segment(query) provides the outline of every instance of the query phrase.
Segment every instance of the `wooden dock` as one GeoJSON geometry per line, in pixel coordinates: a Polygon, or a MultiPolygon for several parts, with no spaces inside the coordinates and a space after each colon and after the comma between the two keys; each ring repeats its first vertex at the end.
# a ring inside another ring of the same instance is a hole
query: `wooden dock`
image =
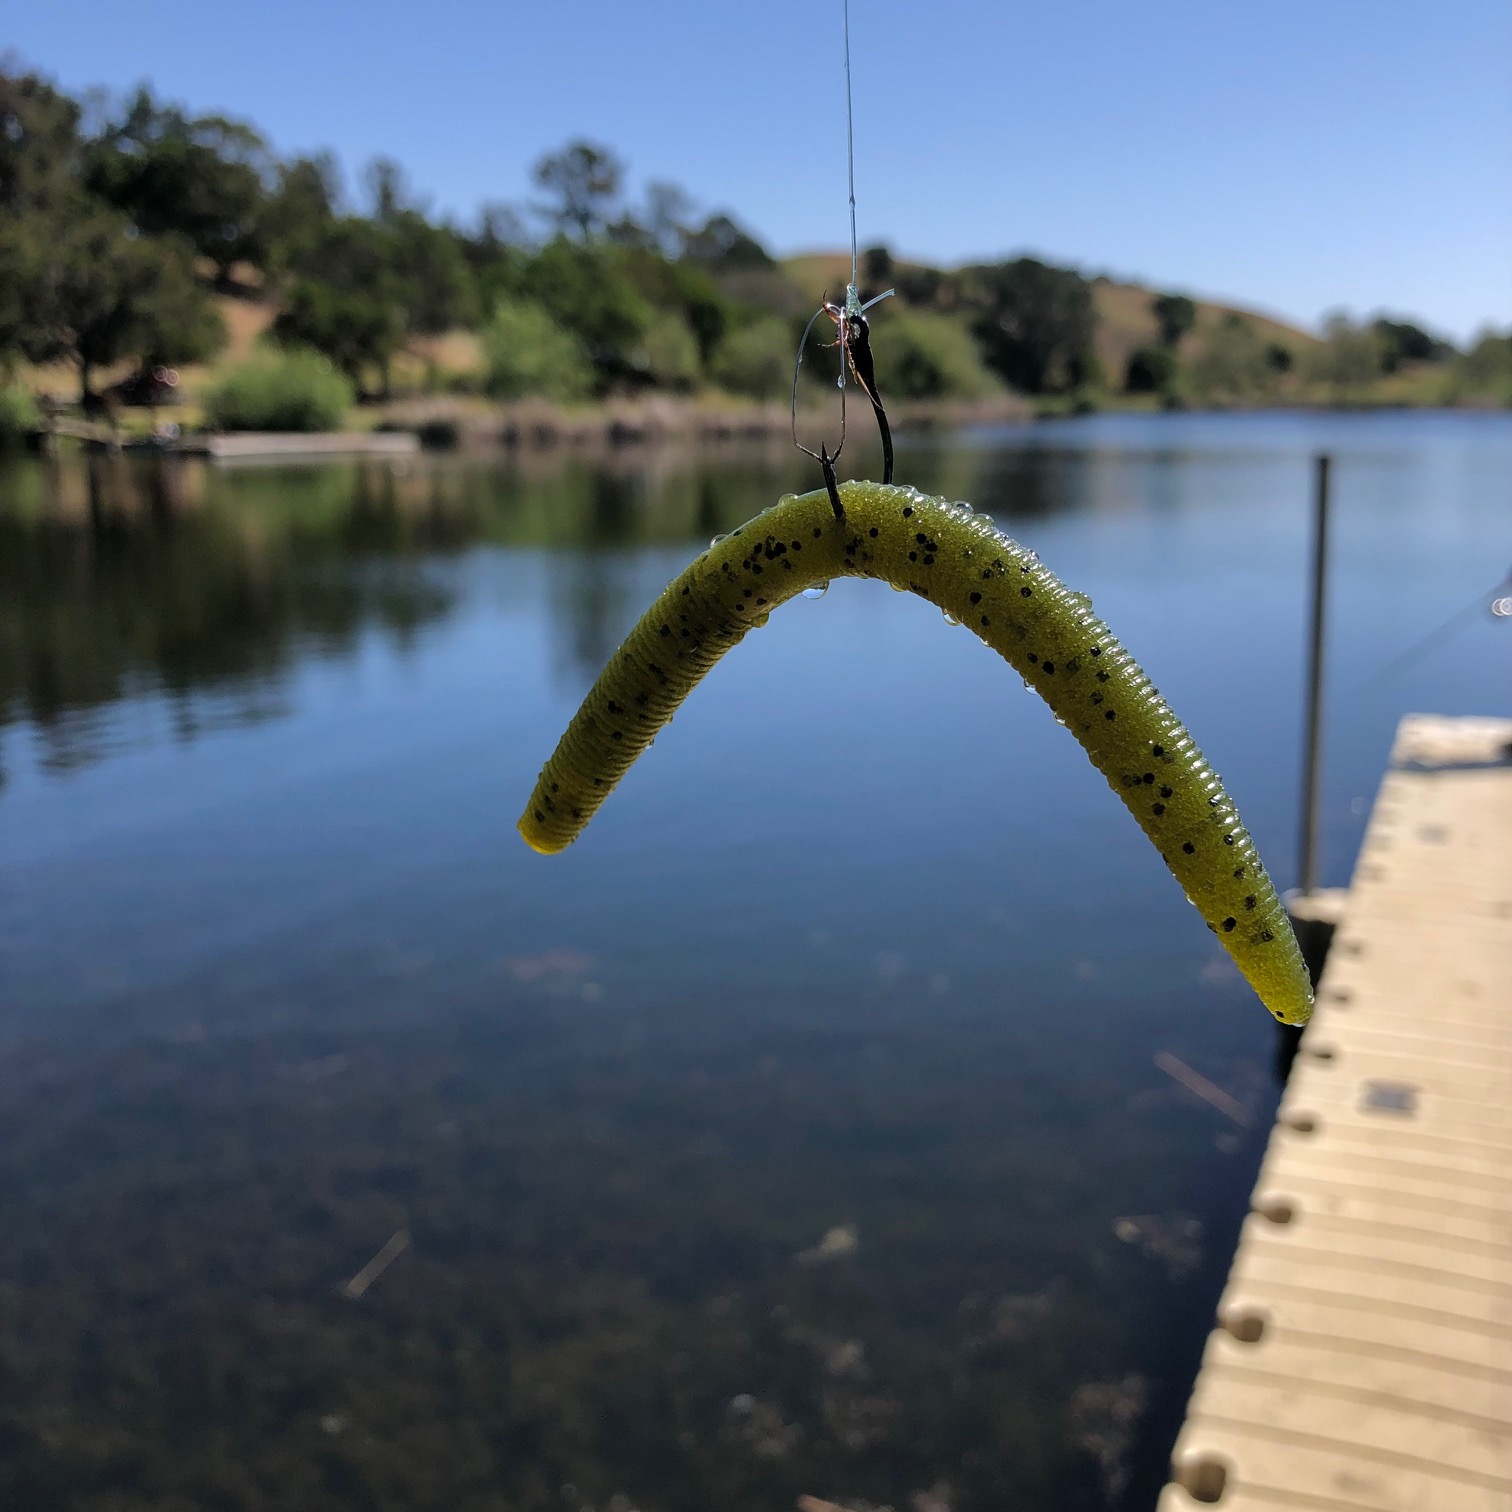
{"type": "Polygon", "coordinates": [[[356,456],[402,457],[415,455],[420,449],[416,434],[407,431],[379,432],[282,433],[254,432],[187,437],[173,448],[180,453],[205,455],[219,462],[239,461],[271,462],[356,456]]]}
{"type": "Polygon", "coordinates": [[[1322,981],[1317,1015],[1302,1041],[1180,1437],[1158,1512],[1216,1506],[1236,1512],[1512,1512],[1512,721],[1408,716],[1400,728],[1322,981]]]}

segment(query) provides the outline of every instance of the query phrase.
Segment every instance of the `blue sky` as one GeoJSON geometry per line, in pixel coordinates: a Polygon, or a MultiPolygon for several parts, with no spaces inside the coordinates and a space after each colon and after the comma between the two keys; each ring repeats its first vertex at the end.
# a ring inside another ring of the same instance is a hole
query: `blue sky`
{"type": "MultiPolygon", "coordinates": [[[[1512,323],[1512,6],[1505,0],[1161,0],[1024,5],[998,0],[852,0],[860,239],[944,263],[1030,250],[1089,269],[1233,299],[1311,324],[1333,307],[1410,314],[1462,338],[1486,322],[1512,323]]],[[[528,3],[272,0],[257,6],[148,7],[107,0],[0,0],[0,43],[71,89],[149,80],[167,97],[253,119],[282,151],[332,147],[350,175],[378,152],[396,156],[435,206],[468,217],[483,199],[527,199],[530,165],[543,151],[581,134],[611,145],[631,164],[632,185],[657,177],[681,182],[704,207],[730,207],[778,253],[843,244],[846,232],[839,0],[528,3]]]]}

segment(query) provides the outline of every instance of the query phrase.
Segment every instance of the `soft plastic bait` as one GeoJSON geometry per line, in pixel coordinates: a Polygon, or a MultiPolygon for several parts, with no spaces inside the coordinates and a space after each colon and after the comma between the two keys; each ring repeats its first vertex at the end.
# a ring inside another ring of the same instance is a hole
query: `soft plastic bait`
{"type": "Polygon", "coordinates": [[[707,671],[780,603],[838,576],[873,577],[917,593],[969,628],[1018,670],[1086,749],[1269,1010],[1284,1023],[1303,1024],[1313,1009],[1309,978],[1283,907],[1230,798],[1192,739],[1141,670],[1082,597],[1071,592],[1030,553],[969,509],[903,488],[856,482],[841,485],[842,519],[825,491],[789,497],[711,546],[668,586],[610,660],[549,759],[518,828],[539,853],[558,853],[578,836],[615,784],[707,671]]]}

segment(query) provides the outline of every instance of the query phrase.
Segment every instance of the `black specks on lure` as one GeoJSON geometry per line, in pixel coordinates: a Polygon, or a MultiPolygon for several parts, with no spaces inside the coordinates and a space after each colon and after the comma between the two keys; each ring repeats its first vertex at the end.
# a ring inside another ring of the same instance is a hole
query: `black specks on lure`
{"type": "Polygon", "coordinates": [[[706,672],[774,608],[808,587],[845,575],[875,578],[916,593],[964,624],[1012,665],[1084,747],[1269,1010],[1284,1023],[1303,1024],[1313,1010],[1310,984],[1288,918],[1234,805],[1191,737],[1108,627],[1031,554],[969,509],[897,487],[849,482],[838,488],[844,509],[837,511],[829,490],[789,497],[705,551],[664,591],[608,663],[547,763],[518,827],[526,841],[542,854],[558,852],[575,840],[614,785],[706,672]],[[785,572],[767,570],[778,559],[791,565],[785,572]]]}

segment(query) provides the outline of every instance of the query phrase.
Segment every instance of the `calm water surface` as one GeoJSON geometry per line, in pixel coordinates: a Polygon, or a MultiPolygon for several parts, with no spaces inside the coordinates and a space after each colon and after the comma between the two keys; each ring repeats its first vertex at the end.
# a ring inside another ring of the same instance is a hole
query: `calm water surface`
{"type": "MultiPolygon", "coordinates": [[[[165,471],[112,459],[0,470],[0,1287],[0,1503],[26,1509],[308,1509],[767,1512],[804,1493],[925,1512],[1149,1506],[1226,1268],[1275,1095],[1273,1026],[1073,741],[992,654],[922,601],[854,581],[785,608],[716,670],[567,855],[534,857],[512,828],[538,768],[595,672],[654,593],[705,541],[811,477],[780,453],[165,471]],[[1242,1126],[1174,1085],[1152,1058],[1175,1054],[1252,1111],[1242,1126]],[[342,1287],[398,1232],[412,1242],[358,1298],[342,1287]]],[[[1222,770],[1281,885],[1293,879],[1309,455],[1335,453],[1338,502],[1328,690],[1327,881],[1345,882],[1396,720],[1404,710],[1507,713],[1512,624],[1480,614],[1403,668],[1392,660],[1499,580],[1512,562],[1512,418],[1422,416],[1109,418],[908,444],[899,477],[985,508],[1097,603],[1222,770]]]]}

